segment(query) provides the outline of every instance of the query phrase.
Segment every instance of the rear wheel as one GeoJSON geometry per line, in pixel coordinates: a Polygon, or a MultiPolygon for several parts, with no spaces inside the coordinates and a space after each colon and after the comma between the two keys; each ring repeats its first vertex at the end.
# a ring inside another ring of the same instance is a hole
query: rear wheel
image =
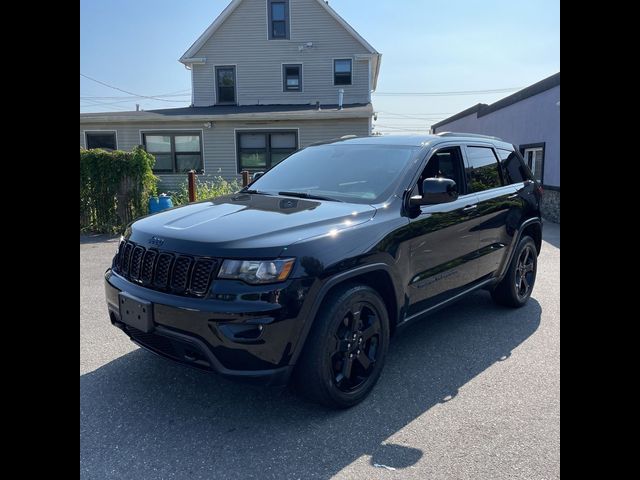
{"type": "Polygon", "coordinates": [[[516,308],[524,306],[528,300],[534,287],[537,270],[537,250],[534,240],[528,236],[524,236],[518,244],[510,265],[505,276],[491,293],[493,300],[500,304],[516,308]]]}
{"type": "Polygon", "coordinates": [[[333,408],[346,408],[361,402],[374,386],[380,375],[387,352],[389,340],[388,316],[385,304],[377,292],[368,286],[349,284],[338,288],[326,298],[310,332],[294,375],[294,380],[298,390],[307,398],[333,408]]]}

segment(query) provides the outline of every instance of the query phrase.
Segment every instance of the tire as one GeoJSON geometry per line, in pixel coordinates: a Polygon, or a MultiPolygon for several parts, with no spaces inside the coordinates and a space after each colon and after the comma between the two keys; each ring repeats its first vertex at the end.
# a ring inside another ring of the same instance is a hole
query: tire
{"type": "Polygon", "coordinates": [[[297,391],[310,400],[332,408],[342,409],[351,407],[362,401],[374,387],[382,371],[389,344],[389,321],[385,303],[375,290],[365,285],[355,284],[347,284],[337,288],[325,298],[307,338],[305,346],[294,372],[294,385],[297,391]]]}
{"type": "Polygon", "coordinates": [[[524,236],[519,242],[508,269],[504,277],[491,293],[493,300],[497,303],[508,307],[519,308],[525,305],[529,299],[535,283],[537,268],[537,249],[534,240],[528,236],[524,236]]]}

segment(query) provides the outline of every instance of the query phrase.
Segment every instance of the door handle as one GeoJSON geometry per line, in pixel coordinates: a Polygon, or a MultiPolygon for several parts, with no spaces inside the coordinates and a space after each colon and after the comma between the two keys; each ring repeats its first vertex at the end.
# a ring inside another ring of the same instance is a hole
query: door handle
{"type": "Polygon", "coordinates": [[[477,208],[478,205],[476,204],[468,206],[467,206],[463,208],[463,211],[469,211],[477,208]]]}

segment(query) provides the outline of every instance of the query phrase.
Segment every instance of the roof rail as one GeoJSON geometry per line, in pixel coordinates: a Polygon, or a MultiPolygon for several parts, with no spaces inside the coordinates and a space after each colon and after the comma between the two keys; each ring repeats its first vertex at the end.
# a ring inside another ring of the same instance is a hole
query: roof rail
{"type": "Polygon", "coordinates": [[[439,132],[441,133],[436,133],[437,136],[448,137],[469,137],[488,138],[501,141],[505,141],[498,137],[486,135],[469,133],[455,132],[439,132]]]}

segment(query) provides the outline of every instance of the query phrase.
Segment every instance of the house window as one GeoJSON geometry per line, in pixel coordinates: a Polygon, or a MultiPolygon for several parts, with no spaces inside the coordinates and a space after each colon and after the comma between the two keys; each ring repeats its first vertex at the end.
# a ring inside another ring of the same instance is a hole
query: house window
{"type": "Polygon", "coordinates": [[[215,67],[216,73],[217,103],[220,104],[236,104],[236,83],[235,66],[222,66],[220,67],[215,67]]]}
{"type": "Polygon", "coordinates": [[[521,145],[520,150],[524,158],[525,162],[531,171],[534,177],[538,182],[542,183],[543,168],[544,160],[544,143],[537,144],[521,145]]]}
{"type": "Polygon", "coordinates": [[[469,166],[467,170],[467,176],[470,193],[482,191],[502,186],[500,170],[498,161],[492,149],[487,147],[467,147],[468,160],[469,166]]]}
{"type": "Polygon", "coordinates": [[[352,85],[352,59],[335,59],[334,62],[334,85],[352,85]]]}
{"type": "Polygon", "coordinates": [[[201,136],[199,132],[178,132],[174,133],[160,132],[143,133],[143,140],[146,151],[154,155],[156,160],[152,170],[156,173],[185,173],[191,170],[194,170],[199,173],[203,172],[203,165],[201,141],[201,136]]]}
{"type": "Polygon", "coordinates": [[[285,92],[290,91],[302,91],[302,65],[283,65],[283,88],[285,92]]]}
{"type": "Polygon", "coordinates": [[[114,130],[109,132],[85,132],[85,141],[87,149],[94,149],[98,148],[108,150],[117,150],[116,139],[116,134],[114,130]]]}
{"type": "Polygon", "coordinates": [[[289,7],[288,0],[284,1],[280,0],[268,0],[269,24],[269,39],[289,39],[289,7]]]}
{"type": "Polygon", "coordinates": [[[239,172],[243,170],[256,171],[269,169],[297,150],[298,147],[297,132],[293,131],[256,131],[254,132],[239,132],[237,140],[238,150],[237,155],[239,172]]]}

